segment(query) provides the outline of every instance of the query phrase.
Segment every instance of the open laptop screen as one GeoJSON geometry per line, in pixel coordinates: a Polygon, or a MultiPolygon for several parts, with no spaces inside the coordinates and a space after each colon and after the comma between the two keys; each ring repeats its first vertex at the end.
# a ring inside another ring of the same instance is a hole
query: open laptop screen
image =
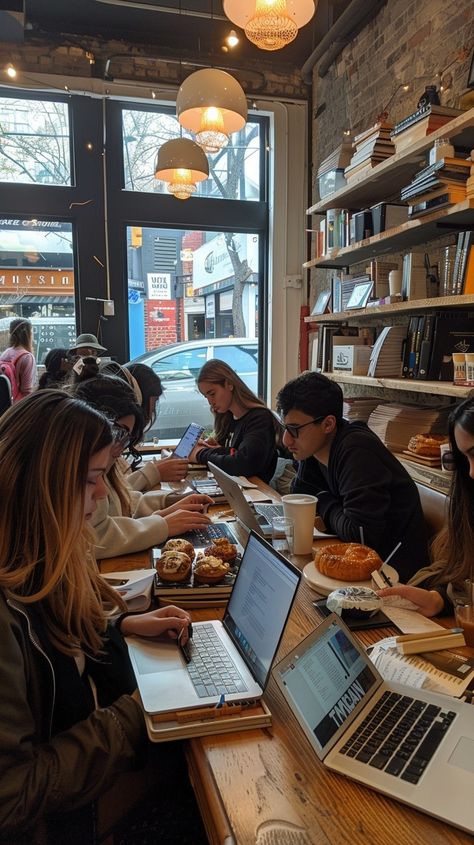
{"type": "Polygon", "coordinates": [[[332,617],[301,643],[275,670],[275,676],[293,710],[304,727],[319,755],[323,757],[365,703],[372,692],[380,683],[380,678],[361,649],[352,639],[340,622],[332,617]]]}
{"type": "Polygon", "coordinates": [[[270,545],[252,532],[249,537],[236,581],[225,614],[224,625],[236,646],[243,656],[254,677],[263,689],[266,683],[297,589],[301,576],[300,572],[285,558],[277,553],[270,545]]]}

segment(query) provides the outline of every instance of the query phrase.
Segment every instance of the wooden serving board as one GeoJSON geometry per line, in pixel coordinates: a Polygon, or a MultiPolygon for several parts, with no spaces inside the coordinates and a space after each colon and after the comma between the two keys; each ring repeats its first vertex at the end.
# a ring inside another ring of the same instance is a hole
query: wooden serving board
{"type": "Polygon", "coordinates": [[[425,466],[436,467],[441,467],[441,457],[435,457],[425,456],[414,453],[404,449],[402,455],[406,456],[406,459],[425,466]]]}

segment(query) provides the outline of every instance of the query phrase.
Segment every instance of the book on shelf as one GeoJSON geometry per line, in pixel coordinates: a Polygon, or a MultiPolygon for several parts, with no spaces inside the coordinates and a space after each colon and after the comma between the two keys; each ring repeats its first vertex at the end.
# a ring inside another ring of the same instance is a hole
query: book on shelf
{"type": "Polygon", "coordinates": [[[399,377],[402,365],[402,348],[406,333],[406,326],[387,326],[382,329],[372,348],[367,375],[373,377],[399,377]]]}
{"type": "Polygon", "coordinates": [[[448,171],[454,173],[459,173],[459,175],[468,177],[470,172],[472,161],[469,159],[457,157],[448,157],[446,156],[428,165],[417,173],[413,181],[424,178],[427,176],[440,171],[448,171]]]}
{"type": "Polygon", "coordinates": [[[400,195],[402,200],[406,201],[414,197],[419,198],[421,195],[430,193],[435,190],[440,189],[445,189],[461,187],[465,190],[466,182],[466,178],[461,174],[457,174],[452,177],[446,172],[438,171],[438,174],[434,174],[419,181],[414,182],[402,190],[400,195]]]}
{"type": "Polygon", "coordinates": [[[455,293],[457,294],[473,292],[468,289],[471,285],[471,282],[467,284],[468,275],[467,274],[469,257],[474,243],[474,230],[467,230],[464,232],[459,234],[460,244],[460,250],[459,259],[457,267],[457,273],[454,282],[455,293]]]}
{"type": "Polygon", "coordinates": [[[373,281],[373,289],[372,294],[374,298],[378,299],[390,296],[389,295],[389,273],[393,270],[397,270],[399,265],[395,262],[389,262],[382,259],[372,259],[369,266],[365,268],[367,273],[373,281]]]}
{"type": "Polygon", "coordinates": [[[407,448],[413,433],[419,431],[438,433],[446,432],[447,419],[451,406],[445,404],[434,406],[421,406],[417,404],[379,402],[370,415],[368,424],[372,431],[379,437],[389,450],[397,454],[402,454],[407,448]]]}
{"type": "Polygon", "coordinates": [[[474,243],[471,243],[467,254],[465,272],[462,281],[462,286],[461,293],[465,295],[470,295],[474,294],[474,243]]]}
{"type": "Polygon", "coordinates": [[[428,118],[434,118],[451,120],[463,113],[462,110],[434,104],[427,104],[401,120],[391,129],[390,136],[393,138],[403,132],[408,128],[419,122],[428,118]]]}
{"type": "Polygon", "coordinates": [[[402,376],[405,378],[413,377],[414,364],[415,360],[415,354],[416,336],[418,328],[418,324],[421,317],[414,315],[410,317],[408,325],[404,349],[402,367],[402,376]]]}
{"type": "Polygon", "coordinates": [[[417,198],[417,202],[409,205],[409,219],[452,205],[462,202],[466,199],[466,191],[464,187],[456,188],[451,187],[447,188],[442,187],[429,194],[424,194],[425,199],[417,198]]]}
{"type": "Polygon", "coordinates": [[[426,277],[425,254],[414,250],[405,254],[403,258],[402,271],[402,284],[401,288],[402,298],[406,300],[414,300],[426,298],[426,277]]]}
{"type": "Polygon", "coordinates": [[[319,177],[327,173],[327,172],[339,169],[344,169],[348,164],[352,156],[353,150],[353,141],[345,138],[342,143],[331,152],[320,164],[317,171],[317,177],[319,177]]]}
{"type": "Polygon", "coordinates": [[[417,372],[415,374],[415,378],[422,380],[426,380],[428,375],[433,337],[435,322],[435,314],[424,316],[424,321],[421,342],[419,359],[417,372]]]}
{"type": "Polygon", "coordinates": [[[432,381],[453,381],[453,373],[452,352],[467,352],[474,352],[474,311],[447,310],[436,313],[427,380],[432,381]]]}

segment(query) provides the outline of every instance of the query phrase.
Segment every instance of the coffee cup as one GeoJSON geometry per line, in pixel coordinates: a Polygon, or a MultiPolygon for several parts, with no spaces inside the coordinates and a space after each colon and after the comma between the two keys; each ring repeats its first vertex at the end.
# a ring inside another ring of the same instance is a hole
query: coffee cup
{"type": "Polygon", "coordinates": [[[301,494],[293,493],[282,496],[282,501],[285,517],[293,520],[294,527],[293,548],[294,555],[302,555],[311,554],[313,543],[313,532],[316,513],[317,497],[307,494],[301,494]]]}
{"type": "Polygon", "coordinates": [[[388,280],[389,282],[389,292],[391,296],[395,296],[401,294],[402,282],[402,270],[393,270],[389,272],[388,280]]]}
{"type": "Polygon", "coordinates": [[[455,615],[456,625],[464,630],[464,637],[467,646],[474,647],[474,604],[469,604],[457,603],[455,606],[455,615]]]}

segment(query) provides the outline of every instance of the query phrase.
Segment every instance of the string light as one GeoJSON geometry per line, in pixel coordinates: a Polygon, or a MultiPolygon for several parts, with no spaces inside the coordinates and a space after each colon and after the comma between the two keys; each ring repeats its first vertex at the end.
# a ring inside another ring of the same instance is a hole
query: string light
{"type": "Polygon", "coordinates": [[[8,77],[12,79],[16,78],[17,74],[17,70],[15,68],[12,64],[9,64],[5,69],[5,71],[8,77]]]}

